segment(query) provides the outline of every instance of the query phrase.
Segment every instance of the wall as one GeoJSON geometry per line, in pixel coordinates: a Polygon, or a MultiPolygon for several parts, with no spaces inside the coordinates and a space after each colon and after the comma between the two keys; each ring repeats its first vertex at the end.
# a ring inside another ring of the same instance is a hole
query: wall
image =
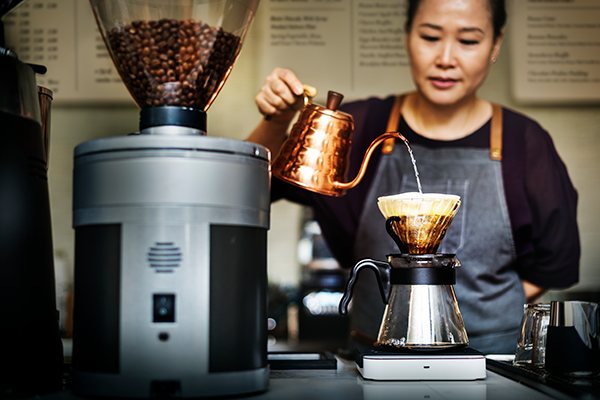
{"type": "Polygon", "coordinates": [[[483,98],[499,103],[523,113],[538,121],[550,134],[561,157],[565,163],[573,183],[579,194],[578,219],[582,248],[580,283],[569,290],[571,291],[600,293],[600,270],[598,266],[600,259],[600,249],[596,244],[600,238],[600,211],[598,207],[600,176],[600,160],[597,156],[600,146],[600,105],[558,106],[522,106],[515,103],[510,94],[510,22],[506,29],[507,35],[498,62],[492,67],[489,77],[479,93],[483,98]]]}
{"type": "MultiPolygon", "coordinates": [[[[498,62],[492,68],[488,79],[479,93],[482,97],[520,111],[536,119],[549,131],[579,193],[579,223],[582,242],[581,282],[570,291],[600,291],[600,248],[597,244],[600,238],[600,212],[597,199],[600,194],[600,121],[600,105],[588,106],[520,106],[514,103],[510,96],[509,40],[505,40],[504,46],[498,62]]],[[[71,227],[71,181],[73,148],[79,143],[95,138],[129,133],[137,130],[138,109],[132,104],[128,106],[111,107],[101,106],[92,107],[54,106],[52,112],[52,137],[50,159],[50,186],[55,249],[57,256],[57,280],[60,285],[67,285],[71,279],[73,259],[73,231],[71,227]]],[[[261,118],[256,110],[253,99],[265,78],[259,74],[256,60],[261,57],[260,8],[258,17],[249,35],[239,60],[222,92],[208,112],[208,131],[210,135],[244,139],[261,118]]],[[[296,259],[296,245],[299,235],[300,207],[286,202],[279,202],[272,205],[271,228],[269,235],[269,276],[272,283],[295,284],[299,277],[296,259]]]]}

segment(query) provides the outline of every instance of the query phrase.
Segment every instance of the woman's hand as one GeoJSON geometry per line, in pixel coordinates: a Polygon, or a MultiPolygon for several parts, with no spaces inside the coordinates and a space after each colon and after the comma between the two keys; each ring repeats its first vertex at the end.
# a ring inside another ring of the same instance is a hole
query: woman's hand
{"type": "Polygon", "coordinates": [[[303,107],[303,96],[305,89],[310,97],[316,96],[316,89],[306,85],[303,85],[293,72],[289,70],[280,68],[276,68],[266,79],[264,84],[257,96],[256,95],[255,101],[260,113],[266,116],[269,121],[284,123],[288,124],[294,117],[297,111],[303,107]]]}
{"type": "Polygon", "coordinates": [[[292,71],[285,69],[277,68],[267,77],[263,86],[255,99],[257,105],[260,113],[265,117],[254,130],[247,139],[248,141],[260,144],[271,150],[273,159],[277,156],[287,136],[289,125],[294,118],[296,113],[303,105],[303,95],[305,90],[310,97],[316,96],[316,89],[306,85],[302,85],[300,81],[292,71]]]}
{"type": "Polygon", "coordinates": [[[532,303],[539,299],[543,295],[547,292],[548,289],[537,286],[527,281],[522,280],[524,290],[526,297],[527,303],[532,303]]]}

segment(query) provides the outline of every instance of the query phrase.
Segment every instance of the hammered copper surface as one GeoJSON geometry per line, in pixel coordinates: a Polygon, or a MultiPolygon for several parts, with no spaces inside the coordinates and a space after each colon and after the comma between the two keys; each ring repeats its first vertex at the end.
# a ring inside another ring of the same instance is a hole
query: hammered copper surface
{"type": "Polygon", "coordinates": [[[367,150],[357,177],[352,182],[347,182],[347,173],[353,128],[353,118],[348,114],[330,109],[314,104],[308,104],[302,111],[287,140],[284,144],[272,167],[273,175],[287,182],[321,194],[332,196],[343,196],[347,190],[357,185],[363,177],[370,158],[376,146],[384,140],[393,137],[400,139],[404,138],[397,132],[387,132],[375,139],[367,150]]]}

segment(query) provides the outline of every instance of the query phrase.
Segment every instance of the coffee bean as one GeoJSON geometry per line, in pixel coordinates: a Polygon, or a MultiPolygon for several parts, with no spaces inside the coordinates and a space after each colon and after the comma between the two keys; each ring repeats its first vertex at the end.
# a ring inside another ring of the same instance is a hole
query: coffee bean
{"type": "Polygon", "coordinates": [[[182,21],[163,19],[159,21],[134,21],[129,25],[112,29],[106,36],[113,50],[111,55],[132,95],[140,107],[152,107],[172,105],[179,105],[206,110],[222,80],[226,77],[229,67],[235,59],[239,50],[240,38],[230,33],[223,31],[221,27],[212,27],[200,21],[188,20],[182,21]]]}

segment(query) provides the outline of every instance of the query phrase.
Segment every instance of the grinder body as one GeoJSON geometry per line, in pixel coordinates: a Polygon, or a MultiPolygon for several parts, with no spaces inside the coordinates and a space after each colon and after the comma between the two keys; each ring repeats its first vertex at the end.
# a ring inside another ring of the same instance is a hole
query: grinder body
{"type": "Polygon", "coordinates": [[[206,397],[260,392],[268,389],[267,340],[266,240],[269,222],[270,196],[269,152],[262,147],[236,140],[197,136],[140,135],[101,139],[84,143],[76,148],[74,174],[75,290],[73,366],[73,391],[85,395],[128,397],[176,396],[185,397],[206,397]]]}

